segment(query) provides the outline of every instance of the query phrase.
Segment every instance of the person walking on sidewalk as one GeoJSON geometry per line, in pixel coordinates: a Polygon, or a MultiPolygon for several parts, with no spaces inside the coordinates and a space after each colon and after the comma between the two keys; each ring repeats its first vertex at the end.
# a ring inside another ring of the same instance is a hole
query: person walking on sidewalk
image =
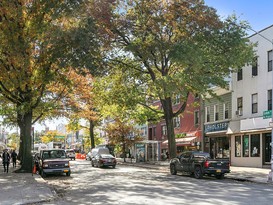
{"type": "Polygon", "coordinates": [[[16,166],[17,154],[15,150],[14,149],[12,153],[11,154],[11,156],[13,165],[13,169],[15,167],[16,169],[16,166]]]}
{"type": "Polygon", "coordinates": [[[7,149],[5,149],[3,155],[2,156],[2,160],[4,168],[4,172],[7,172],[8,173],[9,166],[10,160],[10,156],[8,152],[7,153],[7,149]]]}

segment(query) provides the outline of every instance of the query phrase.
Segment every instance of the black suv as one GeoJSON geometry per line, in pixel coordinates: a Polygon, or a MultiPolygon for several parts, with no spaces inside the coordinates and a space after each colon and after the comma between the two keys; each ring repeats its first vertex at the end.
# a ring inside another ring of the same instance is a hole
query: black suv
{"type": "Polygon", "coordinates": [[[42,177],[46,177],[46,175],[51,174],[55,174],[60,173],[58,174],[64,173],[68,176],[70,176],[71,172],[69,160],[69,158],[66,158],[66,155],[65,150],[61,149],[47,149],[45,150],[41,150],[39,156],[39,171],[42,177]]]}

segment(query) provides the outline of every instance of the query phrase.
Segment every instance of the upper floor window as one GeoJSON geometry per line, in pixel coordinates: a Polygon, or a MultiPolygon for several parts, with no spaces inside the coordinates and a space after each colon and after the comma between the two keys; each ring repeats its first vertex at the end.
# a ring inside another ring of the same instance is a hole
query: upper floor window
{"type": "Polygon", "coordinates": [[[252,113],[257,113],[258,111],[258,94],[256,93],[257,94],[252,94],[252,113]]]}
{"type": "Polygon", "coordinates": [[[228,119],[229,118],[228,113],[228,105],[229,104],[225,103],[223,105],[223,110],[224,114],[223,112],[224,119],[228,119]]]}
{"type": "Polygon", "coordinates": [[[167,134],[167,129],[166,125],[162,125],[161,128],[162,132],[162,136],[166,136],[167,134]]]}
{"type": "Polygon", "coordinates": [[[243,79],[243,70],[241,69],[239,69],[237,73],[237,81],[239,81],[243,79]]]}
{"type": "Polygon", "coordinates": [[[205,108],[205,122],[210,122],[210,107],[209,106],[205,108]]]}
{"type": "Polygon", "coordinates": [[[273,57],[272,50],[270,51],[268,51],[268,71],[272,71],[272,63],[273,57]]]}
{"type": "Polygon", "coordinates": [[[252,76],[257,76],[258,74],[258,59],[256,56],[255,58],[252,65],[252,76]]]}
{"type": "Polygon", "coordinates": [[[153,137],[157,136],[156,135],[156,127],[153,127],[153,137]]]}
{"type": "Polygon", "coordinates": [[[243,107],[243,99],[244,98],[241,97],[237,98],[237,111],[238,113],[236,114],[241,115],[242,115],[243,107]]]}
{"type": "Polygon", "coordinates": [[[272,110],[272,90],[268,90],[268,110],[272,110]]]}
{"type": "Polygon", "coordinates": [[[174,118],[173,119],[174,128],[176,128],[180,127],[180,117],[179,116],[174,118]]]}
{"type": "Polygon", "coordinates": [[[199,123],[199,111],[194,111],[194,125],[198,125],[199,123]]]}
{"type": "Polygon", "coordinates": [[[218,121],[219,119],[219,106],[218,105],[214,105],[214,121],[218,121]]]}
{"type": "Polygon", "coordinates": [[[180,95],[176,95],[174,99],[173,104],[175,105],[180,103],[180,95]]]}

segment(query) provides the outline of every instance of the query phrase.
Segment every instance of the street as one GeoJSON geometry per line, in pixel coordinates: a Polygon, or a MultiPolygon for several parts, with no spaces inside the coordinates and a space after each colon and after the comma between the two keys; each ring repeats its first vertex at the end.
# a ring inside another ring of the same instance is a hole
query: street
{"type": "Polygon", "coordinates": [[[54,201],[46,202],[39,204],[55,204],[59,205],[64,204],[120,204],[124,205],[133,204],[137,204],[141,205],[148,204],[196,204],[200,205],[207,204],[254,204],[271,204],[273,200],[273,185],[244,182],[240,182],[228,179],[218,180],[214,178],[206,178],[199,180],[186,175],[181,175],[173,176],[169,174],[168,170],[156,170],[125,165],[117,165],[116,169],[108,168],[95,168],[90,165],[90,161],[80,160],[75,161],[71,161],[72,173],[70,177],[64,176],[49,176],[45,178],[46,182],[54,188],[58,196],[54,201]]]}

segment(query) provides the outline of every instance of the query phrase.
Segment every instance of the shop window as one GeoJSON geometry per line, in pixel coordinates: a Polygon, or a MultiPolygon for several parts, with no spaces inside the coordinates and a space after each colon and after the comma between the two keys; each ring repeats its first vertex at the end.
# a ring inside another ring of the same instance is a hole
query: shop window
{"type": "Polygon", "coordinates": [[[241,136],[235,136],[235,157],[241,157],[242,150],[241,149],[241,136]]]}
{"type": "Polygon", "coordinates": [[[249,137],[250,136],[247,135],[243,136],[243,157],[249,157],[249,137]]]}
{"type": "Polygon", "coordinates": [[[251,135],[251,157],[260,157],[260,135],[258,134],[255,134],[251,135]]]}

